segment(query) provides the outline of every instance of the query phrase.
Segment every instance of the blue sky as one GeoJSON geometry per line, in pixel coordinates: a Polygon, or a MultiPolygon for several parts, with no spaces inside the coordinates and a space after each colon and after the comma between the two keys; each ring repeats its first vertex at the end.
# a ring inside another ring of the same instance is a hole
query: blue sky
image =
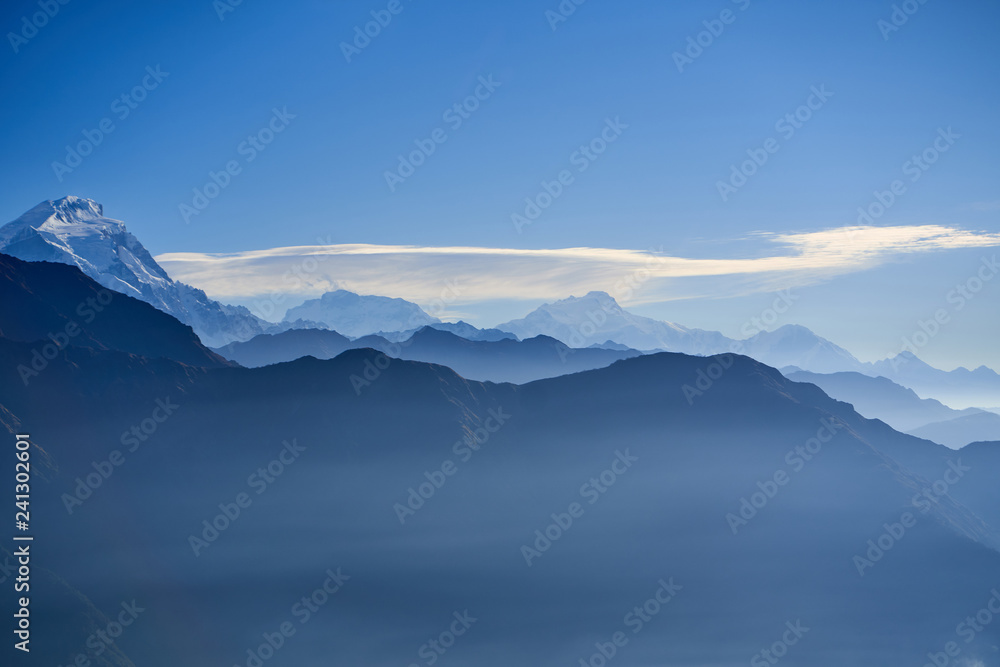
{"type": "MultiPolygon", "coordinates": [[[[72,0],[25,42],[0,46],[0,87],[6,94],[0,167],[0,221],[13,219],[42,200],[73,194],[101,201],[108,216],[124,220],[153,254],[244,252],[317,243],[520,249],[601,248],[641,250],[660,247],[671,257],[730,260],[786,254],[789,249],[755,232],[807,234],[856,224],[858,210],[900,178],[907,188],[874,224],[895,227],[934,225],[995,235],[1000,208],[997,122],[1000,105],[1000,9],[995,2],[928,0],[886,39],[877,22],[891,19],[892,2],[586,2],[553,29],[545,14],[560,6],[555,0],[479,3],[400,1],[401,12],[348,63],[340,46],[389,2],[244,2],[220,19],[214,3],[99,3],[72,0]],[[574,178],[552,205],[518,233],[510,218],[566,168],[574,178]],[[415,172],[391,191],[384,174],[439,127],[447,137],[415,172]],[[108,117],[115,127],[75,169],[58,179],[51,165],[108,117]],[[780,147],[724,202],[716,185],[771,137],[780,147]],[[179,208],[231,160],[241,169],[203,211],[185,221],[179,208]],[[673,56],[726,9],[733,21],[680,73],[673,56]],[[600,135],[608,118],[628,126],[582,173],[572,162],[575,150],[600,135]],[[903,167],[948,128],[959,138],[913,183],[903,167]],[[268,124],[276,107],[295,116],[250,163],[239,145],[268,124]],[[775,122],[808,101],[814,85],[832,93],[790,137],[776,130],[775,122]],[[455,128],[442,114],[490,78],[500,84],[455,128]],[[167,74],[123,119],[113,102],[158,67],[167,74]]],[[[898,352],[898,340],[937,309],[957,282],[967,280],[996,249],[989,240],[956,250],[946,236],[940,250],[894,252],[823,279],[790,275],[802,295],[790,317],[868,359],[898,352]]],[[[742,289],[738,276],[724,282],[653,284],[636,312],[736,335],[742,323],[773,301],[773,286],[742,289]]],[[[941,366],[988,364],[1000,369],[998,281],[986,285],[920,355],[941,366]]],[[[483,326],[519,316],[548,297],[540,292],[470,300],[455,310],[483,326]]],[[[4,34],[19,32],[38,4],[11,2],[0,15],[4,34]]],[[[245,300],[253,294],[222,294],[206,279],[208,292],[245,300]]],[[[332,278],[362,290],[348,275],[332,278]]]]}

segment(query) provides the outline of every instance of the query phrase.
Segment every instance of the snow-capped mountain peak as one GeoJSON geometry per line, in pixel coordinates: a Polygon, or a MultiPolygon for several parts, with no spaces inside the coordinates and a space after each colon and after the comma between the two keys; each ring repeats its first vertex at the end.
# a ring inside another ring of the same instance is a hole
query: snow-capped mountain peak
{"type": "Polygon", "coordinates": [[[845,349],[818,335],[802,325],[786,324],[772,331],[762,331],[741,342],[736,350],[777,368],[796,366],[813,372],[828,373],[844,371],[861,371],[864,365],[845,349]]]}
{"type": "Polygon", "coordinates": [[[585,347],[608,340],[639,350],[663,349],[685,353],[706,355],[728,351],[734,341],[717,332],[689,329],[671,322],[665,322],[633,314],[623,309],[612,296],[602,291],[592,291],[581,297],[574,296],[548,304],[543,304],[523,318],[500,324],[495,328],[513,333],[523,340],[539,335],[550,336],[572,347],[585,347]]]}
{"type": "Polygon", "coordinates": [[[321,322],[345,336],[358,337],[382,331],[399,331],[416,329],[425,325],[441,323],[439,319],[428,314],[416,304],[403,299],[369,295],[360,295],[344,290],[334,290],[288,310],[285,316],[285,322],[301,319],[321,322]]]}
{"type": "Polygon", "coordinates": [[[71,196],[43,202],[0,230],[0,248],[6,253],[27,261],[50,261],[75,265],[92,278],[105,277],[100,282],[109,288],[142,299],[143,285],[166,285],[173,282],[137,239],[129,233],[121,221],[104,217],[102,205],[92,200],[71,196]]]}
{"type": "Polygon", "coordinates": [[[245,308],[223,304],[208,298],[203,291],[173,280],[121,221],[105,217],[102,205],[92,200],[68,195],[60,199],[43,202],[0,229],[0,251],[26,261],[47,261],[73,265],[108,289],[145,301],[191,326],[207,345],[218,346],[237,340],[246,340],[260,333],[271,333],[302,325],[274,325],[257,318],[245,308]]]}

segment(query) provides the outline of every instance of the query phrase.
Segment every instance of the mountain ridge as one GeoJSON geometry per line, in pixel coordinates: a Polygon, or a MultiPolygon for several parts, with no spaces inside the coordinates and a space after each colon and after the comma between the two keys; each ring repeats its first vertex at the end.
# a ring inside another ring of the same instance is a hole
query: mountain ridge
{"type": "Polygon", "coordinates": [[[0,251],[26,261],[47,261],[73,265],[105,287],[146,302],[192,327],[207,345],[220,345],[235,340],[245,340],[257,334],[287,329],[290,325],[282,326],[267,322],[257,317],[244,307],[227,305],[210,299],[202,290],[172,280],[134,235],[127,231],[124,223],[104,216],[103,206],[95,201],[74,196],[42,202],[15,220],[0,228],[0,251]]]}

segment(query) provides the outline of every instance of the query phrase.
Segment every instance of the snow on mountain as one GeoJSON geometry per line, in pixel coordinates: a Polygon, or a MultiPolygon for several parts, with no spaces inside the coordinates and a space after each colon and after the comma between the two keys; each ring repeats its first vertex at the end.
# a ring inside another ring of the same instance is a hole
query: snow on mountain
{"type": "Polygon", "coordinates": [[[863,371],[865,365],[846,350],[819,336],[807,328],[799,325],[785,325],[773,331],[763,331],[742,342],[736,349],[739,353],[744,354],[776,368],[793,366],[816,373],[831,373],[849,371],[863,371]]]}
{"type": "Polygon", "coordinates": [[[393,332],[415,329],[427,325],[440,323],[439,319],[424,312],[418,305],[403,299],[368,295],[360,295],[344,290],[337,290],[323,294],[320,298],[310,300],[287,311],[284,321],[288,322],[299,319],[319,322],[346,336],[358,337],[382,331],[393,332]]]}
{"type": "Polygon", "coordinates": [[[639,350],[661,349],[699,355],[707,355],[729,352],[735,342],[720,333],[689,328],[632,314],[622,309],[615,299],[605,292],[593,291],[582,297],[570,297],[551,304],[544,304],[523,318],[496,325],[497,329],[513,333],[523,339],[545,334],[572,347],[586,347],[609,340],[639,350]]]}
{"type": "Polygon", "coordinates": [[[524,317],[482,331],[464,323],[444,324],[409,301],[384,297],[357,295],[340,289],[289,310],[281,324],[261,320],[244,307],[223,304],[209,298],[202,290],[172,280],[122,222],[105,217],[100,203],[71,195],[42,203],[0,229],[0,251],[26,261],[47,261],[73,265],[105,287],[145,301],[192,327],[206,345],[220,347],[235,341],[246,341],[260,334],[275,334],[289,329],[330,327],[352,338],[378,332],[412,332],[427,324],[475,340],[500,340],[504,331],[524,339],[546,334],[572,347],[608,347],[609,343],[640,350],[660,349],[702,355],[736,351],[778,368],[793,366],[816,373],[855,371],[871,376],[882,376],[915,391],[923,398],[935,398],[954,408],[1000,404],[1000,375],[989,368],[942,370],[931,367],[909,352],[876,363],[862,363],[842,348],[800,326],[787,325],[771,332],[762,332],[744,341],[733,341],[720,333],[690,328],[629,313],[605,292],[594,292],[544,305],[524,317]]]}
{"type": "Polygon", "coordinates": [[[245,307],[225,305],[211,299],[201,290],[172,280],[121,221],[104,217],[102,206],[95,201],[74,196],[68,196],[61,199],[43,202],[0,229],[0,251],[26,261],[46,261],[74,265],[104,287],[144,301],[191,326],[206,345],[217,347],[236,340],[243,341],[262,333],[274,333],[288,329],[289,325],[275,325],[256,317],[245,307]]]}

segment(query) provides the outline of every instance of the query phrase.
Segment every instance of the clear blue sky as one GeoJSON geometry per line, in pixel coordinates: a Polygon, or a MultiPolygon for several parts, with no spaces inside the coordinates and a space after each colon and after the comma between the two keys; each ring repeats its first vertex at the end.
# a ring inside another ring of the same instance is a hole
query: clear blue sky
{"type": "MultiPolygon", "coordinates": [[[[402,11],[348,64],[339,45],[389,2],[243,2],[221,20],[213,3],[113,3],[72,0],[14,52],[8,36],[0,47],[0,88],[3,92],[0,220],[11,220],[40,201],[72,193],[101,201],[108,216],[124,220],[151,252],[236,252],[316,242],[536,248],[595,247],[640,249],[662,245],[671,256],[731,258],[764,251],[728,243],[760,230],[806,232],[852,225],[875,189],[886,190],[910,157],[933,143],[938,129],[952,127],[961,137],[875,224],[938,225],[992,232],[999,230],[1000,4],[985,0],[929,0],[886,40],[876,23],[892,14],[892,2],[853,1],[816,3],[715,0],[685,2],[588,0],[553,31],[545,14],[558,0],[516,0],[501,3],[401,1],[402,11]],[[607,117],[630,125],[536,222],[516,234],[509,216],[568,166],[574,149],[598,135],[607,117]],[[780,150],[725,202],[716,183],[769,137],[780,138],[780,150]],[[410,178],[390,192],[383,173],[438,127],[449,137],[410,178]],[[203,212],[186,225],[177,208],[231,159],[243,169],[203,212]],[[51,166],[107,116],[116,128],[60,183],[51,166]],[[736,19],[680,74],[672,56],[726,8],[736,19]],[[805,102],[812,86],[824,85],[834,95],[787,141],[775,130],[775,121],[805,102]],[[501,86],[456,130],[443,121],[441,112],[475,91],[478,77],[491,75],[501,86]],[[250,164],[238,151],[239,143],[266,125],[275,106],[297,116],[250,164]],[[170,74],[123,120],[111,102],[142,82],[147,65],[170,74]]],[[[797,320],[855,351],[874,356],[942,299],[954,277],[965,277],[987,248],[924,254],[820,286],[797,320]],[[853,317],[881,318],[881,344],[857,333],[853,317]]],[[[643,313],[731,333],[769,299],[763,295],[702,305],[688,301],[642,306],[643,313]]],[[[981,330],[998,331],[998,286],[964,327],[980,341],[965,351],[927,350],[941,365],[1000,362],[981,330]]],[[[22,30],[22,18],[39,11],[36,2],[7,2],[0,13],[3,34],[22,30]]]]}

